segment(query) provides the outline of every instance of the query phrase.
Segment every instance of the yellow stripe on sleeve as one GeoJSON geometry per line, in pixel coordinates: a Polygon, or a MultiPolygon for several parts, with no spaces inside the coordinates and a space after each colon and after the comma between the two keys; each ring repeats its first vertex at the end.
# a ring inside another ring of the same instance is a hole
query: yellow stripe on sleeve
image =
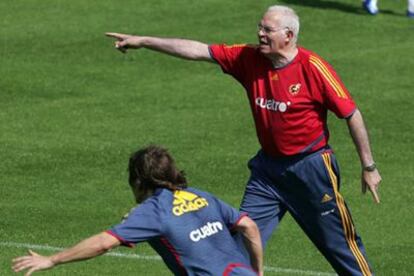
{"type": "Polygon", "coordinates": [[[338,96],[338,97],[346,99],[348,98],[347,94],[345,92],[342,87],[338,82],[337,80],[332,74],[323,62],[319,59],[313,56],[310,56],[310,63],[314,65],[318,70],[331,86],[338,96]]]}
{"type": "Polygon", "coordinates": [[[234,44],[232,45],[226,45],[223,47],[228,48],[241,48],[249,45],[245,44],[234,44]]]}

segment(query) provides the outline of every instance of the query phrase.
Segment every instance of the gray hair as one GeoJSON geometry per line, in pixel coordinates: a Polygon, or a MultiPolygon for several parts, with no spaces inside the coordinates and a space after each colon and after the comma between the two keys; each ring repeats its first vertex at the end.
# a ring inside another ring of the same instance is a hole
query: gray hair
{"type": "Polygon", "coordinates": [[[273,5],[268,8],[266,12],[277,13],[280,17],[280,24],[284,26],[285,27],[289,28],[289,30],[293,32],[294,36],[294,40],[295,44],[298,38],[300,25],[298,16],[294,10],[286,6],[278,5],[273,5]]]}

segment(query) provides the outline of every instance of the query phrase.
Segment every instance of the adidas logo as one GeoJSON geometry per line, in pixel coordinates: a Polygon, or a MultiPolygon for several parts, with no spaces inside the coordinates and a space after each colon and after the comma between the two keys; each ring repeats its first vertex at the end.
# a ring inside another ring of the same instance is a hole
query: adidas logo
{"type": "Polygon", "coordinates": [[[179,190],[174,192],[173,208],[172,211],[175,216],[180,216],[184,214],[189,212],[196,211],[209,205],[206,199],[198,196],[198,195],[185,191],[179,190]]]}
{"type": "Polygon", "coordinates": [[[323,199],[322,197],[321,203],[325,203],[333,199],[330,195],[326,194],[324,194],[323,199]]]}

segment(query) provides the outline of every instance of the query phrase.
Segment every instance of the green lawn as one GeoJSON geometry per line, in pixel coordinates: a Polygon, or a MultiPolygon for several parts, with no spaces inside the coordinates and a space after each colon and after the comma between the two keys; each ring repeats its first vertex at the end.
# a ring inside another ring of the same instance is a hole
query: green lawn
{"type": "MultiPolygon", "coordinates": [[[[248,104],[242,87],[213,64],[185,61],[144,50],[123,55],[114,50],[113,41],[103,36],[106,31],[195,39],[210,43],[254,43],[256,39],[256,25],[266,7],[275,3],[289,4],[298,11],[301,18],[300,44],[318,53],[333,65],[351,92],[363,113],[370,132],[375,158],[383,178],[380,191],[382,203],[376,206],[369,196],[360,196],[359,162],[345,124],[332,116],[330,120],[331,141],[342,169],[342,193],[346,199],[377,275],[414,275],[414,235],[413,231],[414,135],[414,76],[414,21],[405,17],[406,1],[380,1],[382,13],[375,17],[364,14],[358,0],[319,1],[183,0],[137,1],[91,0],[1,0],[0,5],[0,158],[0,216],[0,275],[12,275],[10,264],[12,257],[25,253],[26,244],[42,246],[38,251],[49,255],[57,247],[67,247],[83,238],[108,228],[134,205],[127,181],[126,165],[129,155],[133,150],[151,143],[161,144],[169,148],[182,168],[186,170],[191,185],[210,191],[234,206],[238,207],[249,172],[245,163],[259,149],[248,104]]],[[[265,253],[267,275],[323,275],[334,272],[288,215],[269,243],[265,253]]],[[[161,261],[144,258],[156,255],[145,243],[133,250],[121,249],[115,251],[135,256],[107,256],[86,262],[59,267],[43,275],[170,275],[161,261]]]]}

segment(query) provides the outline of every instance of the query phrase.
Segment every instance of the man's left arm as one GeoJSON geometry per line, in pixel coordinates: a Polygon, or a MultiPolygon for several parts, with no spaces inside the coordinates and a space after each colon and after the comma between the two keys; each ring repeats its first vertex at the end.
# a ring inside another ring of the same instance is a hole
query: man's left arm
{"type": "Polygon", "coordinates": [[[369,189],[373,196],[375,202],[379,204],[380,200],[378,194],[378,188],[381,181],[381,177],[375,164],[372,154],[370,146],[368,134],[360,111],[357,108],[354,113],[347,119],[347,124],[354,143],[355,145],[361,162],[362,170],[361,182],[362,186],[362,192],[365,193],[367,188],[369,189]]]}
{"type": "Polygon", "coordinates": [[[120,245],[120,241],[108,233],[103,232],[79,242],[79,243],[71,248],[62,251],[51,256],[43,256],[29,250],[29,255],[16,258],[13,261],[13,269],[15,272],[19,272],[28,268],[28,272],[24,276],[28,276],[36,271],[49,269],[59,264],[83,260],[95,257],[102,254],[119,245],[120,245]]]}

